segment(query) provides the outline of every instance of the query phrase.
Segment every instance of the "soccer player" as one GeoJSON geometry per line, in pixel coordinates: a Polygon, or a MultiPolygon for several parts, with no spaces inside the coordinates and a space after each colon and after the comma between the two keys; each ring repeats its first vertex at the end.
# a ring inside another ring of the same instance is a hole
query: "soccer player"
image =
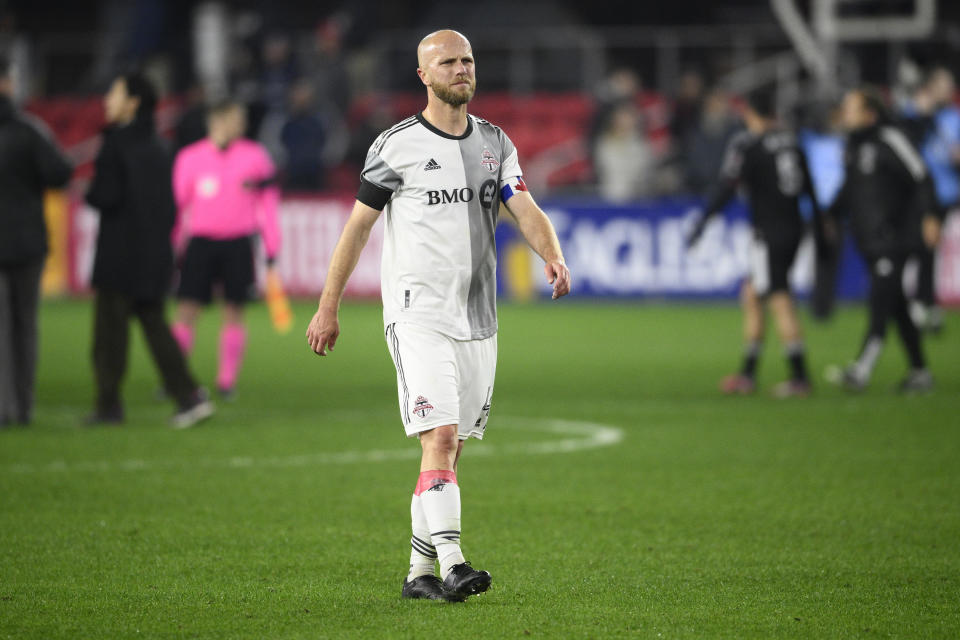
{"type": "Polygon", "coordinates": [[[265,249],[268,268],[272,267],[280,242],[277,214],[279,191],[274,184],[275,168],[266,150],[258,143],[242,138],[246,128],[245,110],[240,103],[226,101],[213,105],[208,114],[208,137],[184,148],[177,155],[173,172],[173,186],[179,213],[174,235],[175,245],[184,247],[178,296],[177,320],[172,330],[182,350],[189,355],[194,342],[194,327],[202,307],[211,302],[213,285],[222,284],[225,303],[219,345],[219,362],[216,386],[222,398],[232,398],[246,343],[243,309],[254,287],[255,280],[252,236],[259,232],[265,249]]]}
{"type": "Polygon", "coordinates": [[[741,289],[746,347],[740,372],[725,378],[721,383],[721,390],[727,394],[750,394],[756,390],[756,369],[765,331],[765,306],[771,307],[785,349],[791,378],[775,387],[774,394],[780,397],[807,396],[811,390],[806,364],[802,330],[791,294],[788,276],[805,229],[805,224],[801,214],[801,197],[807,196],[813,209],[815,222],[819,224],[820,217],[805,156],[794,133],[777,125],[772,94],[760,91],[751,97],[743,111],[743,117],[747,130],[734,138],[728,146],[718,182],[709,196],[705,215],[700,218],[688,239],[688,247],[698,242],[710,218],[718,214],[741,186],[749,200],[754,237],[750,250],[750,271],[741,289]]]}
{"type": "Polygon", "coordinates": [[[902,282],[903,267],[906,259],[920,241],[921,216],[929,213],[932,206],[927,171],[922,158],[902,132],[890,125],[886,107],[881,97],[872,89],[862,88],[849,91],[842,101],[842,121],[849,134],[845,154],[845,181],[830,210],[830,220],[842,215],[848,216],[853,235],[869,269],[870,279],[869,306],[869,326],[857,359],[837,378],[848,390],[857,391],[866,388],[883,347],[888,320],[892,316],[896,321],[911,367],[899,388],[905,392],[922,392],[932,389],[933,379],[926,366],[919,332],[910,316],[902,282]]]}
{"type": "Polygon", "coordinates": [[[401,597],[460,601],[489,589],[491,574],[471,568],[461,552],[461,504],[456,469],[466,439],[483,437],[489,415],[496,365],[497,333],[494,229],[502,201],[532,248],[544,259],[547,281],[553,284],[553,299],[569,293],[570,279],[553,226],[525,188],[515,146],[498,127],[466,112],[476,86],[474,59],[470,43],[462,34],[445,29],[426,36],[418,46],[418,74],[427,91],[427,108],[383,132],[369,149],[354,210],[335,249],[318,309],[306,332],[308,344],[321,357],[332,351],[340,332],[338,312],[343,290],[376,219],[385,212],[385,234],[382,261],[382,295],[386,342],[396,369],[401,419],[408,437],[418,436],[422,450],[420,472],[411,503],[412,530],[410,564],[401,597]],[[435,561],[440,564],[440,578],[435,576],[435,561]]]}

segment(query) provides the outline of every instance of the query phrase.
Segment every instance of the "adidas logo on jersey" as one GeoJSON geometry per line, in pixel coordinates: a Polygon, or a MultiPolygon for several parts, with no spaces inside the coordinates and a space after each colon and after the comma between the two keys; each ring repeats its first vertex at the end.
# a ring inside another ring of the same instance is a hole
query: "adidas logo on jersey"
{"type": "Polygon", "coordinates": [[[432,157],[427,163],[424,168],[425,171],[438,170],[442,168],[440,164],[436,162],[432,157]]]}

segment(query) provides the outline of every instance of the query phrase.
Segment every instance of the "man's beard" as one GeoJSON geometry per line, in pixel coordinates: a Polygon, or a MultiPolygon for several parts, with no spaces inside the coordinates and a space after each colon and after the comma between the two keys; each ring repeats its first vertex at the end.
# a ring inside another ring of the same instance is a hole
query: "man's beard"
{"type": "Polygon", "coordinates": [[[467,92],[454,91],[451,86],[443,85],[439,85],[435,83],[430,86],[437,98],[451,106],[458,107],[469,102],[472,98],[475,92],[475,83],[471,83],[467,92]]]}

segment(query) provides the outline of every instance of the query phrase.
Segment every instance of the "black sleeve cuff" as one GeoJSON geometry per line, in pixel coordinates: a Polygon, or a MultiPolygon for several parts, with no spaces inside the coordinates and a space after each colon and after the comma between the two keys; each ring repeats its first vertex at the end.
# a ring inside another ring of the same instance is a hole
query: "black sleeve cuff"
{"type": "Polygon", "coordinates": [[[365,179],[361,179],[361,184],[357,196],[357,200],[366,205],[378,211],[382,211],[392,196],[393,192],[385,188],[368,181],[365,179]]]}

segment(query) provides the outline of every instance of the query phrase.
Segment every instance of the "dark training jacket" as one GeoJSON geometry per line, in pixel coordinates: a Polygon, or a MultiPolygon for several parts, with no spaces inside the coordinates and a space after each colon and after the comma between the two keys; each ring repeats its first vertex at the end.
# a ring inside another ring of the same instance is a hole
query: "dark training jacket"
{"type": "Polygon", "coordinates": [[[72,166],[50,140],[16,111],[9,98],[0,95],[0,265],[20,265],[44,259],[48,249],[47,232],[43,209],[43,196],[45,189],[65,186],[72,174],[72,166]]]}
{"type": "Polygon", "coordinates": [[[171,180],[172,159],[170,152],[156,134],[152,121],[137,121],[125,127],[109,127],[104,132],[102,146],[95,163],[95,175],[86,197],[87,202],[101,213],[92,280],[93,288],[121,293],[137,300],[158,300],[164,298],[170,286],[173,264],[171,235],[176,213],[171,180]]]}
{"type": "Polygon", "coordinates": [[[924,161],[903,132],[893,126],[874,126],[850,133],[845,150],[845,180],[830,210],[833,217],[848,217],[852,233],[860,250],[868,257],[887,255],[903,255],[919,247],[921,242],[921,220],[923,215],[934,212],[930,180],[924,161]]]}

